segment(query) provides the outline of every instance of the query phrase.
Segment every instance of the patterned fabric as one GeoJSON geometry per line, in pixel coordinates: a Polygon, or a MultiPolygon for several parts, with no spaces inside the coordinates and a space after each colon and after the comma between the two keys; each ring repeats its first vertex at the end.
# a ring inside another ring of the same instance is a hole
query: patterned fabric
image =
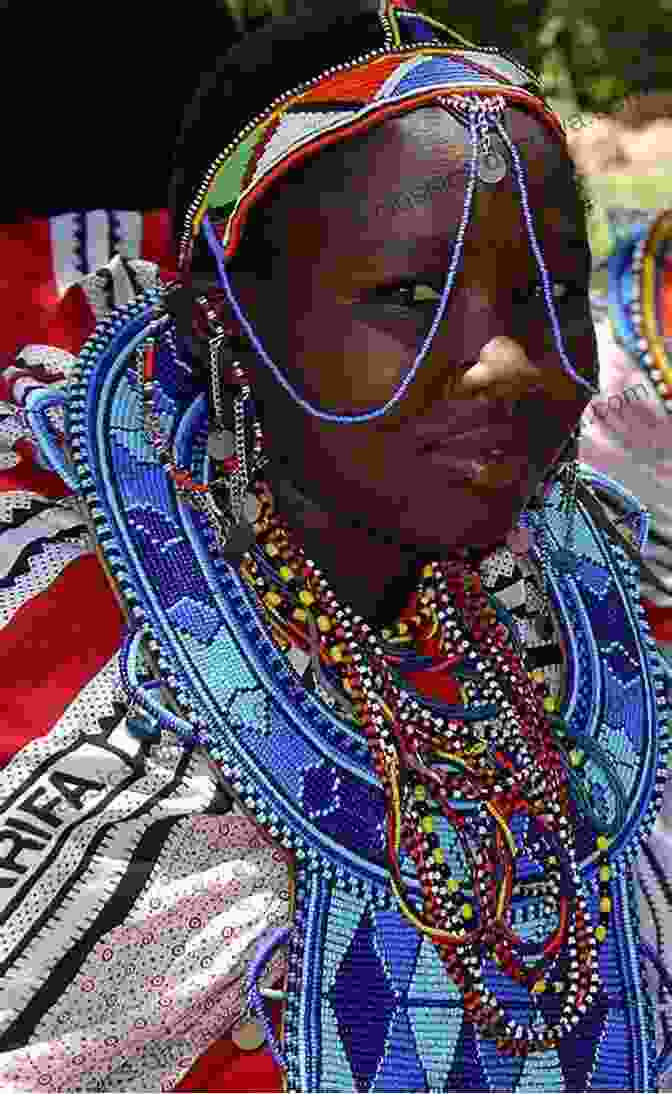
{"type": "MultiPolygon", "coordinates": [[[[6,277],[1,347],[10,363],[0,374],[0,570],[0,725],[0,1087],[4,1091],[154,1091],[175,1089],[203,1053],[216,1074],[216,1050],[241,1013],[245,965],[264,930],[287,921],[289,892],[285,860],[220,790],[203,756],[170,743],[142,744],[128,732],[125,707],[118,702],[118,650],[123,620],[97,558],[85,516],[58,478],[40,462],[23,409],[32,392],[48,383],[58,389],[76,360],[67,350],[25,343],[37,336],[76,351],[106,310],[131,301],[137,291],[157,284],[157,259],[168,272],[173,264],[166,215],[107,211],[4,226],[0,232],[0,269],[6,277]],[[23,296],[33,293],[29,314],[23,296]]],[[[270,983],[283,971],[279,958],[267,972],[270,983]]],[[[218,1078],[208,1084],[197,1088],[223,1090],[218,1078]]]]}
{"type": "MultiPolygon", "coordinates": [[[[160,294],[152,293],[102,327],[82,350],[67,393],[67,439],[75,460],[62,471],[75,481],[93,519],[101,549],[131,618],[120,661],[124,685],[162,731],[173,730],[183,741],[200,740],[243,805],[274,840],[295,854],[294,909],[283,1042],[289,1089],[334,1090],[655,1090],[654,1020],[638,946],[639,905],[633,862],[639,840],[648,834],[659,808],[668,731],[665,676],[638,597],[638,574],[623,552],[609,543],[586,510],[578,510],[574,571],[554,566],[567,527],[557,490],[549,501],[547,531],[537,530],[532,558],[536,570],[543,556],[566,664],[561,713],[575,735],[607,755],[625,795],[621,801],[598,767],[585,773],[590,798],[619,823],[609,851],[613,920],[600,956],[601,985],[596,1004],[581,1014],[556,1051],[523,1059],[506,1057],[475,1033],[456,994],[414,928],[403,919],[391,897],[385,871],[383,794],[371,770],[367,743],[303,687],[275,648],[238,573],[221,558],[208,518],[175,495],[144,432],[144,409],[135,348],[171,323],[161,310],[160,294]],[[174,697],[172,710],[156,701],[143,652],[154,656],[162,685],[174,697]]],[[[155,362],[156,408],[165,431],[174,439],[176,460],[197,482],[207,479],[208,405],[196,377],[182,367],[174,345],[159,340],[155,362]]],[[[602,897],[593,856],[594,830],[589,814],[577,816],[579,859],[590,917],[596,922],[602,897]]],[[[538,996],[502,987],[493,968],[489,979],[524,1026],[537,1016],[551,1021],[559,1005],[552,992],[538,996]]],[[[526,890],[512,900],[515,927],[531,940],[548,936],[554,912],[526,890]]],[[[633,534],[640,543],[646,539],[647,519],[632,497],[585,471],[586,480],[610,494],[630,514],[633,534]]],[[[61,460],[54,433],[38,416],[39,400],[32,401],[43,455],[57,466],[61,460]]]]}
{"type": "Polygon", "coordinates": [[[384,120],[429,103],[441,95],[462,95],[477,91],[492,95],[500,94],[513,103],[520,103],[541,117],[561,141],[565,138],[560,121],[531,90],[538,82],[530,72],[493,50],[444,45],[440,38],[460,37],[426,16],[406,11],[401,5],[383,0],[380,6],[380,20],[386,36],[381,35],[379,48],[352,62],[344,63],[278,98],[265,112],[246,125],[213,161],[191,204],[181,236],[179,255],[181,269],[187,265],[204,216],[210,209],[226,256],[230,259],[237,249],[249,210],[262,194],[290,168],[335,142],[365,131],[384,120]]]}

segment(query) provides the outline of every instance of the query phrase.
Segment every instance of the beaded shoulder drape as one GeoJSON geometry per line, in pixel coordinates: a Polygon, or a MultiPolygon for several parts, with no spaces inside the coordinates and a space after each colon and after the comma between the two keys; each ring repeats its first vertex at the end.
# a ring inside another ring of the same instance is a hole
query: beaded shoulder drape
{"type": "MultiPolygon", "coordinates": [[[[609,840],[600,842],[593,812],[571,807],[576,862],[565,859],[539,826],[512,812],[507,829],[515,864],[515,882],[507,895],[506,924],[520,941],[526,962],[549,958],[551,975],[532,990],[514,980],[488,956],[479,964],[486,991],[497,998],[514,1030],[563,1029],[545,1051],[506,1051],[506,1044],[483,1035],[455,978],[451,978],[437,946],[402,915],[389,883],[385,853],[385,801],[365,736],[307,689],[277,648],[247,583],[220,555],[208,514],[186,505],[146,436],[144,396],[137,351],[156,339],[153,407],[177,464],[205,485],[210,479],[207,397],[198,378],[176,357],[170,317],[157,290],[105,319],[83,349],[66,391],[34,391],[27,409],[45,458],[81,497],[91,517],[101,553],[132,620],[122,654],[124,684],[131,697],[183,740],[199,742],[247,812],[294,858],[294,914],[282,1041],[287,1089],[309,1091],[656,1090],[654,1021],[640,954],[634,858],[658,811],[668,736],[663,674],[639,599],[637,570],[580,506],[577,514],[572,565],[557,569],[553,560],[565,539],[565,518],[558,491],[550,497],[542,519],[530,513],[531,563],[543,567],[566,659],[564,694],[558,714],[586,760],[576,777],[608,820],[609,840]],[[581,995],[581,970],[572,955],[591,948],[597,955],[597,980],[581,995]],[[59,404],[66,410],[65,446],[53,434],[49,413],[59,404]],[[571,909],[573,925],[563,928],[558,907],[571,909]]],[[[449,824],[438,831],[445,857],[469,904],[478,910],[475,879],[449,824]]],[[[594,484],[617,497],[637,543],[646,540],[646,517],[630,496],[602,477],[594,484]]],[[[409,858],[401,862],[403,881],[412,900],[420,890],[409,858]]]]}

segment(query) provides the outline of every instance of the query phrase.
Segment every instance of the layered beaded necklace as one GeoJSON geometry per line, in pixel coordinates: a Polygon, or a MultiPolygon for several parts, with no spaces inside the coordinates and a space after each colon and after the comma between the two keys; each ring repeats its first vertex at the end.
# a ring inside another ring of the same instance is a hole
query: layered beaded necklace
{"type": "Polygon", "coordinates": [[[277,645],[287,654],[298,649],[310,658],[316,690],[322,699],[364,732],[387,803],[386,845],[391,884],[403,915],[436,944],[450,977],[463,993],[464,1005],[472,1021],[502,1052],[521,1055],[553,1049],[595,1001],[598,993],[597,947],[606,937],[611,904],[606,834],[597,835],[596,854],[600,862],[600,923],[591,923],[576,860],[570,771],[582,757],[556,710],[541,671],[527,672],[514,632],[483,587],[474,553],[424,566],[415,592],[397,624],[378,633],[349,607],[339,603],[324,574],[305,554],[284,522],[275,514],[272,495],[266,483],[257,482],[256,544],[243,556],[239,572],[255,592],[277,645]],[[492,961],[500,972],[538,996],[550,990],[561,1002],[559,1019],[526,1029],[510,1020],[484,977],[484,962],[492,961]],[[516,862],[523,858],[543,863],[544,879],[534,878],[536,890],[555,914],[555,928],[542,943],[524,942],[510,927],[512,899],[526,889],[516,876],[516,862]],[[443,676],[448,702],[431,701],[408,682],[407,676],[426,668],[443,676]],[[422,891],[422,910],[412,905],[403,876],[412,862],[422,891]]]}
{"type": "MultiPolygon", "coordinates": [[[[466,550],[452,559],[424,566],[415,592],[396,626],[377,632],[348,606],[340,604],[324,573],[310,560],[275,510],[272,492],[259,473],[263,469],[262,436],[245,373],[237,362],[232,367],[234,423],[229,448],[214,452],[226,437],[219,366],[211,370],[215,428],[209,446],[217,471],[205,510],[214,529],[239,542],[229,558],[255,593],[276,644],[289,657],[298,650],[310,661],[317,692],[324,701],[365,734],[386,801],[385,841],[391,885],[403,916],[435,945],[473,1023],[505,1053],[522,1055],[552,1050],[597,1000],[599,988],[597,949],[606,938],[611,909],[609,839],[620,823],[600,824],[574,768],[581,766],[585,742],[573,740],[541,673],[528,671],[513,625],[484,589],[478,565],[486,559],[466,550]],[[527,1028],[508,1019],[499,999],[486,983],[486,964],[538,997],[550,991],[557,997],[553,1022],[541,1017],[527,1028]],[[577,812],[588,813],[597,832],[594,854],[600,884],[598,923],[592,921],[575,851],[577,812]],[[529,895],[530,885],[542,898],[551,929],[546,939],[525,940],[511,927],[513,898],[529,895]],[[427,669],[441,678],[449,701],[435,702],[406,679],[427,669]],[[404,877],[413,867],[422,892],[422,909],[413,906],[404,877]],[[254,443],[247,476],[247,426],[253,426],[254,443]],[[538,866],[532,881],[521,876],[520,862],[538,866]],[[221,484],[228,499],[220,512],[214,496],[221,484]],[[235,519],[244,511],[252,523],[235,519]]],[[[168,467],[178,489],[194,503],[203,500],[184,469],[168,467]]],[[[147,418],[154,348],[151,344],[138,363],[144,377],[147,418]]],[[[149,415],[148,429],[169,464],[156,423],[149,415]]]]}

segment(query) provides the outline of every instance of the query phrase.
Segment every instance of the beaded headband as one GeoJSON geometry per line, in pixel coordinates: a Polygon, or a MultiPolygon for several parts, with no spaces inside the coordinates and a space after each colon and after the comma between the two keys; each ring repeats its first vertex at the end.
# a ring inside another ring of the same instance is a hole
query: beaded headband
{"type": "MultiPolygon", "coordinates": [[[[212,162],[187,209],[178,246],[180,270],[189,269],[194,242],[208,213],[216,223],[216,232],[228,262],[236,254],[250,210],[267,190],[293,167],[299,165],[329,145],[363,133],[387,119],[400,116],[449,96],[454,113],[466,121],[465,99],[479,95],[500,96],[535,113],[564,144],[565,138],[561,121],[539,96],[538,78],[520,64],[494,49],[473,47],[453,31],[423,15],[403,9],[403,4],[383,0],[378,14],[384,34],[383,46],[333,67],[274,99],[266,109],[249,121],[212,162]],[[447,45],[438,34],[460,40],[461,45],[447,45]]],[[[502,177],[493,163],[494,173],[502,177]]]]}
{"type": "Polygon", "coordinates": [[[668,413],[672,414],[672,289],[672,209],[660,214],[643,218],[626,232],[621,232],[615,223],[610,224],[617,243],[608,261],[609,279],[609,309],[615,334],[624,347],[640,364],[650,379],[668,413]]]}

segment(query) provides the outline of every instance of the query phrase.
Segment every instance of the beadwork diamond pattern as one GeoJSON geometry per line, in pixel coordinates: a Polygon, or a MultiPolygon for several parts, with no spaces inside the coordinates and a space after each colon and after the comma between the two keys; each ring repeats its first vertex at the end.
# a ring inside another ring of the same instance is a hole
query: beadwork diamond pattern
{"type": "Polygon", "coordinates": [[[220,623],[218,614],[214,608],[190,597],[183,597],[168,610],[167,614],[177,628],[188,633],[205,644],[209,644],[219,629],[220,623]]]}
{"type": "Polygon", "coordinates": [[[419,934],[413,934],[405,930],[396,912],[378,911],[375,920],[379,943],[379,951],[383,958],[386,971],[396,991],[400,994],[407,992],[414,972],[422,940],[419,934]]]}
{"type": "Polygon", "coordinates": [[[393,1092],[419,1091],[426,1089],[426,1076],[417,1056],[415,1039],[409,1021],[409,1015],[400,1008],[394,1015],[390,1028],[390,1041],[370,1091],[385,1094],[393,1092]]]}
{"type": "Polygon", "coordinates": [[[371,912],[367,906],[344,956],[329,995],[337,1020],[340,1034],[358,1089],[370,1089],[379,1063],[385,1051],[385,1044],[391,1019],[396,1007],[396,997],[383,968],[376,944],[376,934],[371,912]]]}
{"type": "MultiPolygon", "coordinates": [[[[411,91],[416,91],[425,86],[430,86],[443,83],[453,83],[473,81],[477,74],[476,70],[469,65],[460,63],[449,58],[434,58],[413,69],[411,73],[404,77],[394,90],[395,95],[402,95],[411,91]]],[[[486,80],[487,76],[480,79],[486,80]]]]}
{"type": "Polygon", "coordinates": [[[603,567],[587,561],[581,561],[577,567],[576,571],[576,575],[578,579],[583,585],[587,589],[596,597],[601,598],[608,592],[611,585],[611,578],[609,574],[603,567]]]}
{"type": "Polygon", "coordinates": [[[315,764],[310,766],[303,774],[303,790],[301,798],[301,805],[310,820],[325,816],[341,807],[341,798],[339,791],[341,781],[338,769],[333,765],[324,760],[320,760],[315,764]]]}
{"type": "MultiPolygon", "coordinates": [[[[599,1065],[599,1047],[609,1024],[622,1021],[617,1008],[610,1011],[606,995],[602,993],[594,1010],[585,1015],[556,1051],[524,1059],[501,1055],[494,1043],[478,1036],[471,1023],[465,1022],[460,992],[448,977],[434,945],[409,928],[396,911],[375,909],[369,901],[357,912],[357,901],[337,892],[331,908],[339,929],[331,929],[324,951],[322,998],[323,1036],[326,1041],[322,1082],[325,1089],[355,1089],[368,1092],[482,1090],[507,1090],[516,1092],[602,1090],[615,1088],[589,1083],[593,1068],[599,1065]],[[343,1084],[345,1064],[353,1080],[353,1088],[343,1084]],[[595,1047],[592,1054],[586,1050],[587,1043],[595,1047]],[[437,1005],[441,1010],[441,1020],[437,1022],[437,1005]]],[[[527,1023],[531,1018],[529,992],[502,975],[490,961],[484,965],[485,982],[501,999],[511,1020],[527,1023]]],[[[560,999],[551,992],[542,998],[537,1017],[556,1018],[560,999]]],[[[612,969],[615,993],[619,974],[612,969]]]]}

